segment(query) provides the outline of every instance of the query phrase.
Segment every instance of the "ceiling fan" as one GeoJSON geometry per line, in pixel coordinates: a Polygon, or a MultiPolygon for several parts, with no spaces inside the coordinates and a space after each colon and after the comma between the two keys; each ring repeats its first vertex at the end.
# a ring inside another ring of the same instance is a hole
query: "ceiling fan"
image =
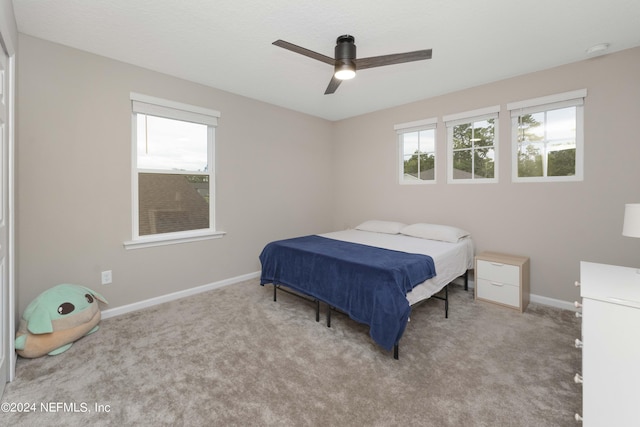
{"type": "Polygon", "coordinates": [[[356,59],[356,45],[354,44],[355,38],[350,35],[342,35],[337,38],[335,49],[335,59],[282,40],[277,40],[272,44],[283,48],[289,50],[334,66],[334,73],[325,92],[325,95],[334,93],[342,81],[355,77],[355,70],[391,65],[400,63],[431,59],[432,55],[432,49],[428,49],[396,54],[385,55],[365,58],[356,59]]]}

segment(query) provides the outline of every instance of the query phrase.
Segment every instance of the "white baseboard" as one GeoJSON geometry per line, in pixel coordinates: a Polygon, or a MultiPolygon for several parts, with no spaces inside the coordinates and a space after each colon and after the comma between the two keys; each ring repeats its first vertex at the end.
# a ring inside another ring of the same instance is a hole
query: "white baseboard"
{"type": "MultiPolygon", "coordinates": [[[[244,281],[260,277],[260,271],[243,275],[196,287],[152,298],[138,302],[102,311],[101,315],[102,319],[106,319],[171,301],[216,289],[244,281]]],[[[530,301],[534,303],[545,305],[567,310],[576,311],[575,305],[571,302],[530,294],[530,301]]],[[[474,281],[469,279],[468,284],[469,289],[474,289],[474,281]]],[[[459,278],[453,281],[460,285],[464,284],[463,280],[459,278]]]]}
{"type": "Polygon", "coordinates": [[[531,293],[530,298],[531,302],[539,304],[553,307],[573,311],[577,310],[573,302],[565,301],[546,297],[532,294],[531,293]]]}
{"type": "MultiPolygon", "coordinates": [[[[530,294],[530,302],[562,309],[573,311],[577,310],[573,302],[565,301],[542,296],[533,294],[530,294]]],[[[460,285],[464,285],[464,280],[458,277],[454,282],[460,285]]],[[[474,281],[469,279],[468,284],[469,289],[474,289],[474,281]]]]}
{"type": "Polygon", "coordinates": [[[178,299],[208,291],[221,288],[230,285],[255,278],[260,277],[260,272],[258,271],[208,284],[180,291],[152,298],[138,302],[102,311],[101,315],[102,319],[106,319],[153,306],[178,299]]]}

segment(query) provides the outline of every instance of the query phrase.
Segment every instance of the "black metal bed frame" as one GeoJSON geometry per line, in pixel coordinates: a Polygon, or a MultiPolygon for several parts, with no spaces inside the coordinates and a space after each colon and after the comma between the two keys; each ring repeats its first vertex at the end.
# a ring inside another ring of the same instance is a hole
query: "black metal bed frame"
{"type": "Polygon", "coordinates": [[[320,314],[320,300],[316,298],[313,298],[307,295],[293,291],[281,285],[274,284],[273,302],[277,301],[277,288],[284,292],[302,299],[312,302],[316,303],[316,322],[319,322],[320,314]]]}
{"type": "MultiPolygon", "coordinates": [[[[319,322],[320,318],[320,304],[321,300],[309,296],[305,294],[294,291],[280,285],[274,284],[273,302],[277,301],[277,290],[279,289],[284,292],[297,297],[314,303],[316,310],[316,322],[319,322]]],[[[445,318],[448,318],[449,299],[448,298],[448,287],[453,281],[444,286],[444,288],[437,293],[441,293],[444,289],[444,297],[437,294],[435,294],[430,297],[417,302],[410,306],[412,309],[417,306],[432,298],[443,300],[445,305],[445,318]]],[[[321,301],[327,305],[327,327],[331,328],[331,311],[333,310],[339,313],[346,314],[341,310],[324,301],[321,301]]],[[[464,274],[460,276],[464,278],[464,287],[465,291],[468,291],[468,276],[469,270],[466,270],[464,274]]],[[[399,360],[399,343],[395,343],[393,350],[395,360],[399,360]]]]}

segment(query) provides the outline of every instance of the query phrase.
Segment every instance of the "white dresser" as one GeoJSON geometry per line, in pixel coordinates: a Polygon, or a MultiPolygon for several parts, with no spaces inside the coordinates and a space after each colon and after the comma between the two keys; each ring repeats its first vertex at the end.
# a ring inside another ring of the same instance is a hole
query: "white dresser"
{"type": "Polygon", "coordinates": [[[624,426],[640,426],[640,269],[585,262],[581,262],[580,271],[582,306],[582,343],[583,425],[593,427],[624,426]]]}

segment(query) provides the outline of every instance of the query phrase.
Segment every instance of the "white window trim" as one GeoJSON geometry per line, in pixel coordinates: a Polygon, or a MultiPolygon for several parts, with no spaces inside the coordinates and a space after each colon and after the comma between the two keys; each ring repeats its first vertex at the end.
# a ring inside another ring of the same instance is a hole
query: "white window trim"
{"type": "Polygon", "coordinates": [[[508,103],[506,108],[511,111],[517,110],[525,109],[531,107],[538,107],[549,104],[566,101],[584,99],[587,95],[587,89],[582,89],[578,90],[572,91],[526,100],[508,103]]]}
{"type": "Polygon", "coordinates": [[[512,160],[512,182],[516,183],[565,182],[578,182],[584,180],[584,99],[587,95],[587,89],[582,89],[516,102],[508,103],[507,108],[510,112],[511,116],[512,160]],[[551,110],[569,107],[576,106],[576,140],[575,175],[569,176],[518,177],[518,117],[524,114],[531,114],[551,110]]]}
{"type": "Polygon", "coordinates": [[[191,242],[224,237],[226,233],[215,229],[215,134],[214,129],[217,125],[220,112],[215,110],[190,105],[137,93],[130,92],[131,107],[132,131],[131,137],[132,173],[132,239],[122,243],[126,249],[135,249],[191,242]],[[144,114],[208,125],[208,164],[213,166],[209,175],[209,183],[211,191],[214,195],[211,199],[209,207],[209,228],[205,229],[184,231],[143,236],[139,236],[138,209],[138,174],[145,171],[137,169],[137,146],[134,142],[137,137],[137,114],[144,114]]]}
{"type": "Polygon", "coordinates": [[[132,104],[132,111],[136,113],[142,113],[162,117],[211,125],[217,127],[217,119],[222,115],[219,111],[177,102],[133,92],[131,92],[130,97],[132,104]]]}
{"type": "Polygon", "coordinates": [[[477,118],[481,118],[488,115],[495,114],[499,113],[500,109],[500,105],[492,106],[468,111],[464,112],[447,115],[443,116],[443,120],[448,127],[450,122],[456,122],[454,124],[467,123],[477,118]]]}
{"type": "Polygon", "coordinates": [[[212,239],[222,238],[226,233],[222,231],[200,230],[195,230],[193,231],[189,231],[174,233],[166,233],[158,235],[146,236],[139,237],[134,240],[124,242],[124,247],[127,249],[135,249],[183,243],[212,239]]]}
{"type": "Polygon", "coordinates": [[[429,118],[426,119],[398,124],[394,125],[397,136],[398,181],[400,185],[428,185],[435,184],[437,179],[437,166],[438,162],[437,153],[437,118],[429,118]],[[402,140],[402,134],[420,131],[423,130],[434,130],[434,136],[436,140],[436,144],[434,146],[434,155],[435,159],[434,164],[434,180],[423,180],[409,181],[404,179],[404,164],[403,160],[404,156],[402,140]]]}
{"type": "Polygon", "coordinates": [[[447,183],[452,184],[480,184],[497,183],[499,180],[498,175],[499,167],[498,168],[499,161],[499,117],[500,105],[496,105],[475,110],[443,116],[443,120],[447,129],[447,146],[448,162],[447,183]],[[454,179],[453,176],[454,171],[453,166],[453,127],[460,124],[466,124],[480,120],[493,119],[495,119],[494,124],[494,142],[493,146],[494,150],[494,178],[462,179],[454,179]]]}
{"type": "Polygon", "coordinates": [[[394,125],[394,129],[398,134],[402,133],[411,132],[428,129],[435,128],[437,123],[437,118],[430,118],[416,121],[408,122],[394,125]]]}

